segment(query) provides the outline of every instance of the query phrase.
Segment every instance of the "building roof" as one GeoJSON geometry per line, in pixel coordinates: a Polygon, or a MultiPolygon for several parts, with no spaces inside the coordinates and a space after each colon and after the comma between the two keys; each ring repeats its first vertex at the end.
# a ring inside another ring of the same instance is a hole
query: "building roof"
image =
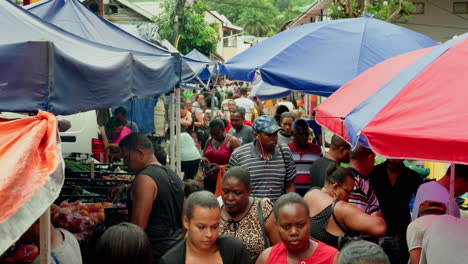
{"type": "Polygon", "coordinates": [[[142,16],[150,20],[152,20],[154,16],[159,15],[162,11],[157,12],[157,10],[152,10],[150,6],[151,5],[155,7],[160,9],[158,3],[161,1],[143,2],[137,2],[126,0],[113,0],[131,9],[142,16]]]}
{"type": "Polygon", "coordinates": [[[243,28],[232,24],[229,20],[228,18],[221,14],[216,11],[212,10],[207,10],[207,11],[223,23],[223,29],[233,30],[235,31],[239,31],[239,32],[243,31],[243,28]]]}
{"type": "Polygon", "coordinates": [[[283,24],[282,28],[281,26],[281,30],[285,30],[297,26],[296,23],[300,22],[303,18],[309,15],[319,15],[321,10],[326,7],[327,7],[330,2],[332,2],[332,0],[317,0],[309,6],[306,10],[297,17],[291,21],[291,22],[286,25],[283,24]]]}

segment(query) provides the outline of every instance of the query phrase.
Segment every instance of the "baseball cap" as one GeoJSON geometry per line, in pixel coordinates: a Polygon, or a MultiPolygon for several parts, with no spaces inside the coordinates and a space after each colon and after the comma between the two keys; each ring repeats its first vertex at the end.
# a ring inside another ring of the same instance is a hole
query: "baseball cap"
{"type": "Polygon", "coordinates": [[[257,133],[262,132],[269,134],[271,134],[277,132],[277,131],[282,129],[281,127],[277,125],[275,120],[271,117],[267,115],[262,115],[255,119],[253,125],[252,124],[253,131],[257,133]]]}
{"type": "Polygon", "coordinates": [[[437,201],[426,200],[420,204],[418,212],[418,216],[420,216],[430,214],[445,214],[446,212],[446,206],[444,203],[437,201]]]}

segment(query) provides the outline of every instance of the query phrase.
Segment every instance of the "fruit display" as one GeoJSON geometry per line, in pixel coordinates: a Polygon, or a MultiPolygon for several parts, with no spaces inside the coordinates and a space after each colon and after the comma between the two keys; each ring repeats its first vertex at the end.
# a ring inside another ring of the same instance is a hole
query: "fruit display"
{"type": "Polygon", "coordinates": [[[56,226],[67,230],[74,234],[77,239],[80,240],[86,239],[90,237],[94,226],[97,223],[105,220],[104,208],[108,208],[112,207],[112,203],[82,203],[81,201],[77,201],[70,203],[67,201],[63,201],[59,206],[54,204],[51,208],[52,223],[56,226]]]}
{"type": "Polygon", "coordinates": [[[19,263],[17,262],[26,263],[32,263],[39,254],[39,250],[38,248],[35,244],[31,244],[29,245],[21,245],[19,246],[11,257],[7,257],[3,260],[6,262],[10,262],[19,263]]]}
{"type": "Polygon", "coordinates": [[[133,180],[135,176],[129,175],[115,175],[109,176],[109,175],[107,176],[102,176],[101,179],[104,180],[117,180],[114,182],[105,182],[105,184],[110,185],[115,185],[122,184],[116,181],[133,181],[133,180]]]}

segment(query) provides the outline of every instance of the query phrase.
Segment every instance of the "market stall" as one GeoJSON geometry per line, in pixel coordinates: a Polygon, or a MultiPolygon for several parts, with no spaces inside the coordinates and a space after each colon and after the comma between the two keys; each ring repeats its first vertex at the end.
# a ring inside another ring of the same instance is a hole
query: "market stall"
{"type": "Polygon", "coordinates": [[[0,111],[37,111],[37,109],[47,110],[52,113],[66,115],[101,108],[110,107],[136,96],[142,98],[150,97],[171,91],[179,81],[178,59],[165,55],[156,55],[119,49],[88,41],[65,31],[36,17],[23,9],[8,1],[0,1],[0,32],[2,36],[0,40],[0,64],[3,69],[0,73],[0,82],[2,86],[2,93],[0,102],[0,111]]]}
{"type": "MultiPolygon", "coordinates": [[[[39,110],[37,116],[15,120],[1,120],[0,163],[5,172],[2,176],[0,187],[0,200],[3,207],[0,216],[0,232],[2,236],[0,243],[0,254],[4,253],[41,215],[41,263],[49,263],[50,255],[50,206],[60,196],[67,195],[67,188],[62,190],[64,179],[63,165],[61,161],[55,114],[65,115],[115,105],[136,96],[143,98],[171,91],[180,80],[180,59],[166,55],[154,55],[115,48],[87,41],[39,19],[9,1],[0,1],[0,32],[3,36],[0,40],[0,65],[2,69],[0,73],[0,111],[10,111],[35,113],[39,110]],[[50,113],[39,111],[47,109],[50,113]]],[[[102,214],[109,205],[91,200],[87,203],[79,201],[72,207],[64,202],[52,208],[52,218],[77,231],[81,231],[81,227],[94,227],[96,223],[103,221],[102,214]],[[68,214],[65,210],[69,210],[73,215],[68,214]]],[[[130,179],[91,179],[83,186],[92,185],[97,190],[103,190],[107,183],[125,183],[130,179]]],[[[103,197],[104,191],[97,194],[103,197]]]]}
{"type": "MultiPolygon", "coordinates": [[[[57,119],[50,113],[39,111],[37,116],[21,119],[0,119],[0,164],[2,171],[0,182],[0,232],[3,236],[0,240],[0,256],[42,215],[46,215],[41,220],[45,232],[50,226],[49,207],[59,195],[64,179],[64,171],[58,142],[57,119]]],[[[46,233],[41,238],[45,242],[41,247],[41,253],[50,251],[46,233]]],[[[49,255],[45,253],[44,258],[49,255]]]]}

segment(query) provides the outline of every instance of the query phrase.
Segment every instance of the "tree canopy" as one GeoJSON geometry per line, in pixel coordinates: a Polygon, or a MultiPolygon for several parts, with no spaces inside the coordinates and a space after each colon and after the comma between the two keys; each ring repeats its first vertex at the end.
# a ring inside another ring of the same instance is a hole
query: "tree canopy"
{"type": "MultiPolygon", "coordinates": [[[[206,24],[204,18],[204,12],[207,7],[203,1],[198,1],[190,8],[182,8],[178,40],[175,46],[181,53],[185,54],[194,49],[198,50],[202,53],[207,55],[216,51],[217,40],[220,36],[218,34],[218,24],[206,24]]],[[[161,39],[171,40],[174,27],[174,10],[176,1],[172,0],[165,0],[160,4],[164,11],[161,16],[153,18],[155,21],[159,28],[161,39]]]]}
{"type": "Polygon", "coordinates": [[[297,16],[316,0],[259,0],[255,1],[247,0],[205,0],[210,10],[214,10],[224,15],[234,24],[243,27],[246,32],[252,35],[260,37],[274,35],[284,22],[289,20],[297,16]]]}
{"type": "Polygon", "coordinates": [[[362,1],[350,0],[338,0],[330,3],[328,7],[328,14],[333,19],[348,18],[359,17],[367,13],[372,15],[376,18],[390,22],[394,21],[401,16],[408,19],[414,7],[412,2],[401,0],[366,0],[362,1]]]}

